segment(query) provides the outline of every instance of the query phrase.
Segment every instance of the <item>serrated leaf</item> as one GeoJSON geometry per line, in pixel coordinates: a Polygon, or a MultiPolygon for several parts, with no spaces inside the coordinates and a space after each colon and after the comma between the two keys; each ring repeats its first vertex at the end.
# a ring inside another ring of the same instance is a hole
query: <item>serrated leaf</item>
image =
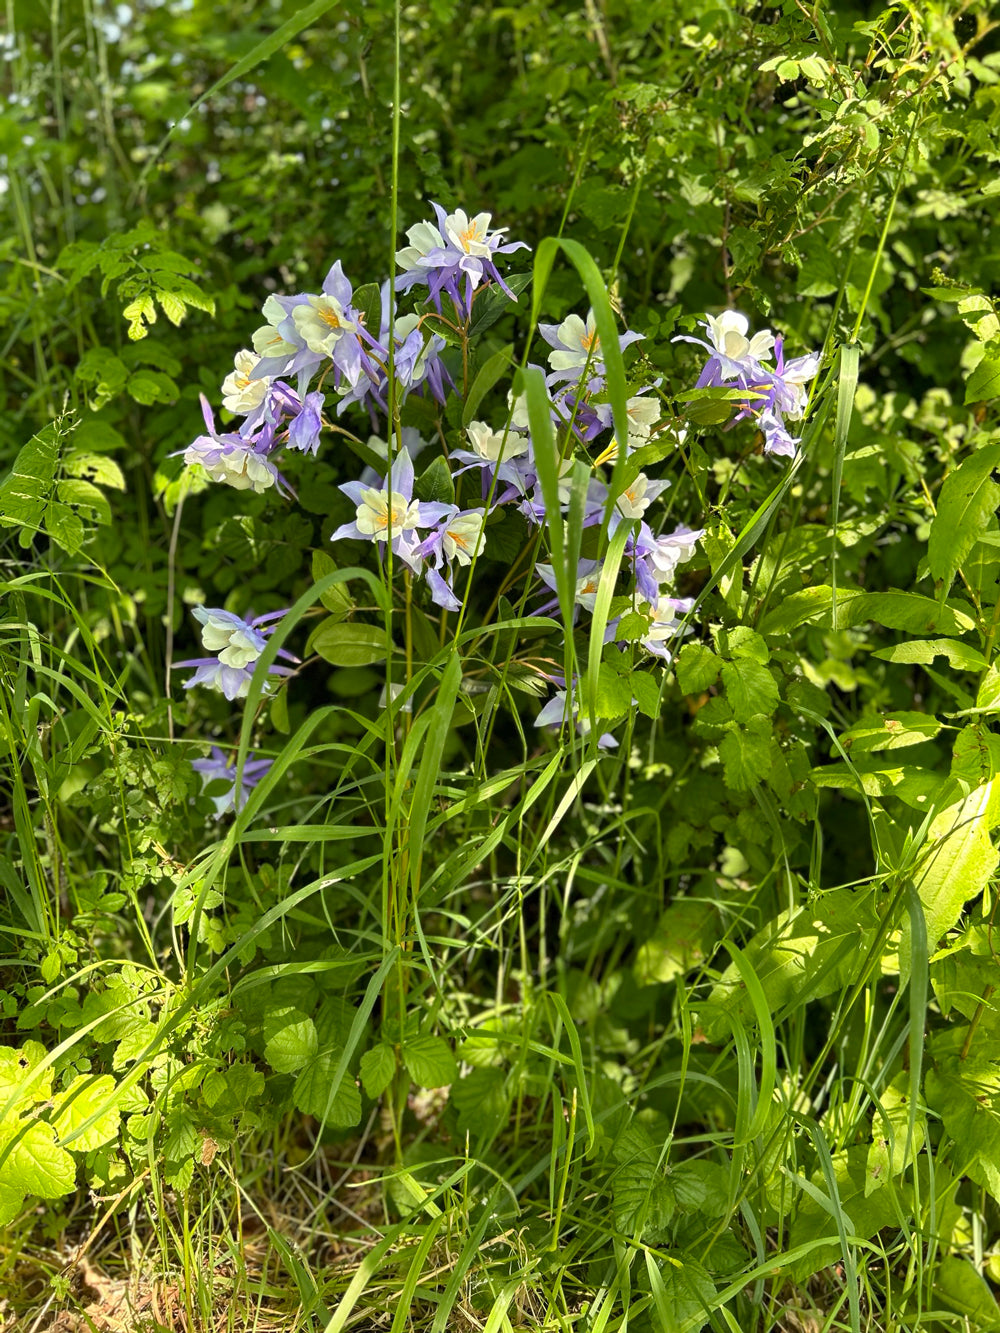
{"type": "Polygon", "coordinates": [[[639,611],[630,611],[622,616],[615,631],[614,637],[617,642],[638,642],[648,636],[652,617],[639,611]]]}
{"type": "Polygon", "coordinates": [[[301,1112],[324,1120],[330,1126],[350,1129],[360,1121],[362,1108],[360,1095],[352,1078],[348,1074],[343,1078],[334,1097],[330,1098],[333,1077],[342,1055],[342,1048],[336,1047],[317,1054],[302,1069],[296,1080],[293,1091],[293,1102],[301,1112]]]}
{"type": "Polygon", "coordinates": [[[314,1021],[295,1006],[286,1005],[267,1009],[264,1019],[264,1056],[271,1068],[280,1073],[292,1073],[302,1068],[318,1052],[318,1039],[314,1021]]]}
{"type": "Polygon", "coordinates": [[[374,1099],[380,1096],[389,1085],[396,1071],[396,1060],[393,1048],[385,1043],[380,1043],[363,1054],[360,1061],[360,1071],[362,1083],[366,1095],[374,1099]]]}
{"type": "Polygon", "coordinates": [[[770,746],[770,737],[745,728],[736,727],[726,734],[719,745],[719,754],[723,762],[726,785],[735,791],[747,791],[758,785],[771,771],[773,761],[770,746]]]}
{"type": "Polygon", "coordinates": [[[120,1107],[115,1103],[116,1083],[113,1077],[105,1075],[96,1078],[81,1073],[56,1100],[57,1110],[52,1122],[60,1141],[73,1150],[79,1152],[95,1150],[117,1137],[121,1116],[120,1107]],[[95,1116],[94,1121],[80,1132],[80,1127],[95,1116]]]}
{"type": "MultiPolygon", "coordinates": [[[[74,448],[63,457],[63,469],[68,476],[87,480],[95,484],[123,491],[126,487],[123,473],[115,460],[103,454],[86,453],[74,448]]],[[[78,438],[80,432],[75,432],[74,439],[78,438]]]]}
{"type": "Polygon", "coordinates": [[[57,486],[57,494],[61,503],[84,509],[93,514],[98,524],[109,525],[112,520],[111,508],[106,497],[93,483],[77,478],[71,477],[62,479],[57,486]]]}
{"type": "Polygon", "coordinates": [[[386,656],[386,637],[384,631],[365,625],[345,624],[334,614],[321,622],[310,636],[306,652],[315,652],[330,664],[341,667],[353,667],[368,666],[383,661],[386,656]]]}
{"type": "Polygon", "coordinates": [[[157,298],[164,313],[170,322],[175,326],[179,326],[185,317],[186,311],[186,303],[177,295],[169,291],[157,290],[157,298]]]}
{"type": "Polygon", "coordinates": [[[7,1120],[0,1123],[0,1192],[6,1195],[30,1195],[48,1199],[58,1198],[73,1191],[76,1183],[76,1163],[72,1156],[55,1142],[55,1130],[51,1125],[38,1121],[33,1122],[7,1120]]]}
{"type": "Polygon", "coordinates": [[[458,1071],[454,1055],[443,1038],[431,1036],[417,1036],[404,1043],[402,1055],[405,1066],[414,1082],[421,1088],[434,1088],[448,1086],[456,1080],[458,1071]]]}
{"type": "Polygon", "coordinates": [[[177,398],[177,385],[163,372],[145,369],[136,370],[129,378],[126,390],[134,400],[145,406],[149,406],[157,402],[171,402],[177,398]]]}
{"type": "Polygon", "coordinates": [[[935,579],[943,582],[945,593],[949,589],[956,573],[993,517],[1000,502],[1000,487],[993,475],[1000,462],[1000,443],[994,443],[976,451],[946,477],[941,489],[928,541],[928,568],[935,579]]]}
{"type": "Polygon", "coordinates": [[[35,435],[19,450],[10,472],[0,485],[0,523],[14,524],[34,530],[40,526],[44,508],[51,491],[60,450],[61,433],[54,424],[49,424],[35,435]]]}
{"type": "Polygon", "coordinates": [[[469,1131],[473,1139],[493,1133],[502,1125],[507,1115],[509,1106],[504,1071],[498,1068],[476,1068],[452,1085],[449,1099],[456,1109],[460,1134],[469,1131]]]}
{"type": "Polygon", "coordinates": [[[46,507],[44,518],[44,529],[50,538],[71,554],[77,554],[81,549],[86,535],[82,519],[72,508],[56,500],[51,500],[46,507]]]}
{"type": "Polygon", "coordinates": [[[737,721],[745,723],[757,715],[769,716],[779,704],[780,698],[778,687],[770,671],[751,657],[722,664],[721,673],[726,695],[737,721]]]}
{"type": "Polygon", "coordinates": [[[639,710],[644,716],[654,720],[659,716],[661,697],[660,681],[648,673],[636,671],[629,678],[632,695],[639,710]]]}
{"type": "Polygon", "coordinates": [[[964,403],[968,404],[993,400],[1000,395],[1000,353],[988,352],[967,378],[964,403]]]}
{"type": "Polygon", "coordinates": [[[719,676],[721,662],[712,650],[703,644],[695,643],[687,643],[681,648],[674,665],[679,686],[685,695],[698,695],[715,683],[719,676]]]}
{"type": "Polygon", "coordinates": [[[609,721],[626,716],[631,708],[632,694],[630,678],[617,673],[609,662],[601,661],[596,691],[595,712],[596,717],[609,721]]]}

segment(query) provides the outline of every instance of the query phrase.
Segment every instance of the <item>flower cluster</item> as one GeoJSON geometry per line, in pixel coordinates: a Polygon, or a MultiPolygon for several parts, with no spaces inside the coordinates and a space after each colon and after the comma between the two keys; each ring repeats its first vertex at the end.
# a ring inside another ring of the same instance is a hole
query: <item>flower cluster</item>
{"type": "MultiPolygon", "coordinates": [[[[400,421],[398,411],[409,393],[423,394],[442,406],[455,392],[459,365],[468,384],[469,342],[478,302],[486,291],[517,299],[499,266],[502,258],[527,247],[491,226],[490,213],[448,212],[434,203],[434,220],[416,223],[396,257],[395,295],[424,298],[413,310],[397,307],[391,283],[355,290],[337,261],[316,294],[271,295],[263,305],[262,321],[222,385],[222,407],[237,420],[232,428],[218,430],[208,401],[202,400],[206,432],[183,451],[184,461],[234,489],[294,494],[275,462],[283,449],[315,457],[333,404],[338,416],[358,408],[371,422],[367,442],[338,426],[364,457],[385,460],[340,486],[355,512],[330,538],[368,543],[385,573],[405,572],[408,598],[423,595],[444,614],[476,607],[473,584],[480,561],[489,562],[491,607],[505,591],[541,615],[572,620],[594,613],[602,589],[610,612],[604,636],[606,654],[640,652],[648,664],[670,663],[694,604],[676,593],[677,568],[694,557],[702,530],[664,524],[660,507],[671,482],[646,470],[683,444],[686,432],[665,410],[661,381],[651,374],[635,379],[626,404],[626,438],[616,435],[607,386],[606,356],[593,310],[538,327],[548,351],[546,367],[536,367],[544,384],[558,455],[554,493],[542,485],[526,399],[510,392],[504,409],[449,429],[454,413],[437,412],[437,445],[400,421]],[[591,534],[576,568],[571,609],[561,603],[557,570],[547,558],[548,530],[571,511],[591,534]],[[526,536],[520,558],[504,575],[491,555],[491,528],[499,523],[526,536]],[[619,563],[611,570],[601,554],[610,538],[624,529],[619,563]],[[425,451],[435,459],[418,477],[414,461],[425,451]]],[[[784,423],[802,418],[819,359],[814,353],[786,362],[781,339],[766,329],[749,338],[746,317],[728,310],[703,324],[708,339],[688,338],[709,352],[696,387],[734,388],[735,420],[752,417],[763,431],[767,453],[793,456],[798,443],[784,423]]],[[[246,698],[256,664],[283,611],[247,619],[225,610],[198,607],[205,656],[176,664],[196,669],[184,685],[213,687],[230,700],[246,698]]],[[[524,654],[523,661],[556,691],[535,720],[541,728],[571,725],[585,735],[593,724],[582,705],[579,680],[551,674],[551,659],[524,654]]],[[[224,779],[232,785],[217,802],[219,812],[240,808],[269,761],[250,758],[236,793],[235,771],[217,746],[194,766],[206,780],[224,779]]],[[[283,649],[267,676],[288,677],[299,662],[283,649]]],[[[643,336],[629,328],[618,334],[618,353],[631,349],[643,336]]],[[[607,732],[597,740],[603,749],[618,743],[607,732]]]]}
{"type": "Polygon", "coordinates": [[[735,420],[753,418],[763,433],[765,453],[794,458],[800,439],[791,435],[785,424],[786,420],[799,421],[804,415],[808,400],[806,387],[815,377],[820,367],[820,354],[813,352],[790,361],[784,359],[783,339],[766,328],[747,338],[749,324],[745,316],[735,311],[727,311],[717,317],[708,316],[703,325],[710,341],[679,334],[674,340],[696,343],[710,353],[695,388],[727,387],[746,391],[747,397],[737,399],[735,420]]]}

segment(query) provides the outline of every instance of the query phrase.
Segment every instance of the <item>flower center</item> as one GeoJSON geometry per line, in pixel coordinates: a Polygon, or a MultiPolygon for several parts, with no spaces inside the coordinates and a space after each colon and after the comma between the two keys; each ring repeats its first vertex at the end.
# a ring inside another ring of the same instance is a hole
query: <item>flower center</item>
{"type": "Polygon", "coordinates": [[[342,327],[341,321],[334,310],[327,308],[318,308],[317,313],[320,320],[330,328],[336,330],[342,327]]]}

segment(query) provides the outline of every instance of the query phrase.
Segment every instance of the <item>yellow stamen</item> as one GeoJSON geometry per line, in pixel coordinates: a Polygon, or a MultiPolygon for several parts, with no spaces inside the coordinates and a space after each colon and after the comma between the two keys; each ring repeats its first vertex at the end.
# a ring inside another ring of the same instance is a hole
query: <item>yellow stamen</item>
{"type": "Polygon", "coordinates": [[[338,329],[342,327],[341,322],[335,312],[329,309],[321,308],[316,311],[319,317],[326,325],[332,329],[338,329]]]}

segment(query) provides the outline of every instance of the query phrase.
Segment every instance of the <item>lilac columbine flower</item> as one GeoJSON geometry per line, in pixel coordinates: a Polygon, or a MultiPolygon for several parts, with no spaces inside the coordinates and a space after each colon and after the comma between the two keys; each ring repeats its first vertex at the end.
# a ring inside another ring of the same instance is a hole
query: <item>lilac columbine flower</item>
{"type": "Polygon", "coordinates": [[[456,505],[451,505],[432,532],[417,546],[415,554],[427,561],[423,572],[435,604],[447,610],[460,611],[461,603],[453,591],[453,563],[468,567],[482,549],[486,513],[483,509],[462,510],[456,505]]]}
{"type": "Polygon", "coordinates": [[[220,747],[212,745],[210,758],[193,761],[191,766],[202,778],[203,788],[216,781],[227,781],[230,785],[229,789],[212,797],[216,809],[214,818],[218,819],[224,814],[231,811],[240,812],[244,807],[251,791],[272,766],[272,760],[247,758],[243,766],[242,779],[238,793],[236,783],[237,774],[235,759],[229,761],[220,747]]]}
{"type": "MultiPolygon", "coordinates": [[[[576,608],[581,607],[592,613],[594,609],[602,568],[602,562],[590,559],[581,559],[578,563],[574,594],[574,621],[577,613],[576,608]]],[[[541,581],[554,592],[558,592],[554,566],[539,563],[535,567],[535,572],[541,581]]],[[[536,614],[543,615],[558,606],[558,597],[538,608],[536,614]]]]}
{"type": "Polygon", "coordinates": [[[471,312],[475,290],[483,281],[496,282],[512,301],[517,299],[505,283],[495,263],[495,256],[529,248],[522,242],[504,242],[505,227],[490,231],[491,213],[480,213],[470,220],[462,209],[448,215],[438,203],[432,203],[438,226],[425,221],[417,224],[406,233],[410,244],[396,253],[396,262],[403,271],[396,281],[396,289],[402,292],[418,284],[427,284],[434,305],[439,309],[442,291],[450,296],[457,310],[465,317],[471,312]],[[464,284],[464,296],[459,286],[464,284]]]}
{"type": "MultiPolygon", "coordinates": [[[[578,379],[586,367],[591,376],[604,377],[604,360],[593,310],[589,309],[586,322],[575,314],[570,314],[560,325],[538,324],[539,331],[553,349],[548,358],[552,371],[548,378],[549,383],[578,379]]],[[[622,351],[631,344],[642,339],[643,335],[631,331],[619,336],[619,346],[622,351]]]]}
{"type": "MultiPolygon", "coordinates": [[[[578,682],[574,681],[573,695],[565,688],[559,689],[553,697],[542,709],[535,720],[535,727],[546,727],[557,731],[564,725],[571,722],[580,736],[587,737],[592,729],[590,720],[579,716],[580,708],[576,693],[578,682]]],[[[617,748],[619,741],[610,733],[600,733],[597,743],[598,748],[605,749],[617,748]]],[[[560,677],[552,678],[554,682],[564,683],[560,677]]]]}
{"type": "Polygon", "coordinates": [[[360,481],[345,483],[339,487],[357,506],[355,521],[340,526],[331,536],[331,540],[348,539],[375,541],[383,547],[387,542],[395,553],[415,572],[420,572],[420,559],[416,550],[420,540],[417,529],[431,527],[451,512],[452,505],[438,503],[421,503],[412,499],[414,468],[409,453],[404,449],[392,459],[390,475],[384,478],[380,486],[366,486],[360,481]]]}
{"type": "Polygon", "coordinates": [[[633,560],[637,587],[641,596],[654,605],[659,600],[661,585],[672,581],[677,565],[691,559],[697,543],[704,534],[704,530],[691,530],[682,526],[670,533],[654,536],[647,524],[641,523],[638,533],[626,544],[626,557],[633,560]]]}
{"type": "MultiPolygon", "coordinates": [[[[266,645],[266,638],[277,628],[272,622],[287,613],[283,610],[247,620],[223,609],[200,606],[193,609],[194,616],[202,625],[202,644],[212,656],[176,662],[175,667],[196,667],[195,675],[183,683],[186,690],[201,684],[220,690],[229,701],[247,697],[255,666],[266,645]]],[[[272,664],[268,675],[287,676],[293,674],[290,668],[272,664]]],[[[280,648],[277,655],[295,664],[300,660],[293,655],[280,648]]]]}
{"type": "Polygon", "coordinates": [[[616,498],[609,523],[609,533],[613,533],[621,523],[642,519],[649,505],[671,484],[669,480],[651,480],[641,471],[616,498]]]}
{"type": "Polygon", "coordinates": [[[748,339],[746,335],[749,327],[747,317],[736,311],[726,311],[718,317],[706,316],[706,321],[701,325],[709,335],[710,342],[687,335],[677,335],[671,340],[690,342],[702,347],[711,354],[696,384],[696,388],[715,387],[740,378],[743,374],[754,374],[762,361],[769,360],[775,340],[769,329],[761,330],[748,339]]]}
{"type": "MultiPolygon", "coordinates": [[[[444,338],[426,329],[423,317],[416,314],[397,315],[393,323],[394,356],[392,365],[401,401],[412,389],[421,392],[425,386],[437,401],[445,403],[449,386],[454,389],[454,384],[439,357],[446,345],[444,338]]],[[[387,281],[381,287],[381,317],[378,337],[362,327],[360,335],[366,351],[364,367],[366,371],[355,386],[345,393],[337,409],[339,416],[349,405],[368,403],[384,412],[387,408],[389,340],[390,290],[387,281]]]]}
{"type": "Polygon", "coordinates": [[[233,433],[221,433],[216,430],[213,413],[207,399],[201,394],[202,410],[208,433],[199,437],[181,453],[186,465],[200,464],[213,481],[222,482],[240,490],[251,490],[261,494],[273,485],[281,494],[292,494],[291,488],[268,456],[276,447],[274,426],[266,423],[257,435],[249,438],[233,433]]]}

